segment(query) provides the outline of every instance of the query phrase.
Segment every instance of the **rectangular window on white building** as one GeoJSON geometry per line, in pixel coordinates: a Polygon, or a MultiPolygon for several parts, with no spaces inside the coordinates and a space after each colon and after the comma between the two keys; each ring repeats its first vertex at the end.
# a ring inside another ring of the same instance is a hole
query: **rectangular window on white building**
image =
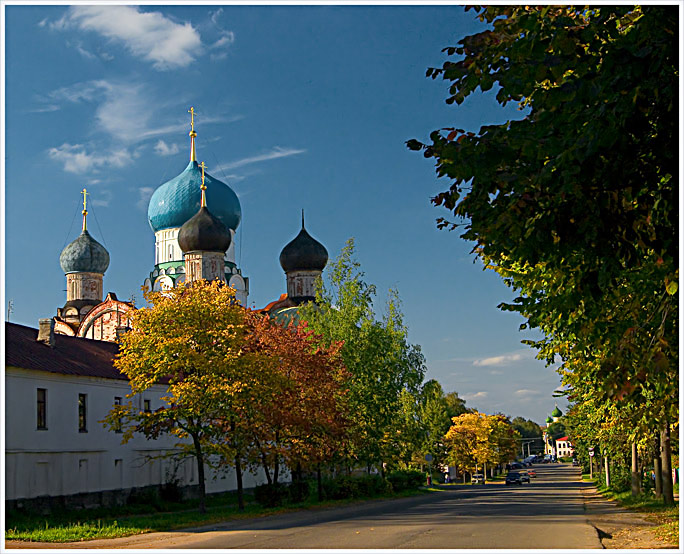
{"type": "Polygon", "coordinates": [[[144,399],[143,403],[144,407],[144,411],[147,413],[150,413],[151,411],[151,404],[149,399],[144,399]]]}
{"type": "Polygon", "coordinates": [[[87,394],[79,393],[78,398],[78,422],[79,432],[87,432],[87,394]]]}
{"type": "MultiPolygon", "coordinates": [[[[114,428],[115,433],[122,433],[122,424],[120,419],[118,419],[114,428]]],[[[120,406],[122,402],[122,397],[115,397],[114,400],[114,405],[116,406],[120,406]]]]}
{"type": "Polygon", "coordinates": [[[41,388],[37,388],[37,429],[42,430],[47,430],[47,393],[46,389],[41,388]]]}

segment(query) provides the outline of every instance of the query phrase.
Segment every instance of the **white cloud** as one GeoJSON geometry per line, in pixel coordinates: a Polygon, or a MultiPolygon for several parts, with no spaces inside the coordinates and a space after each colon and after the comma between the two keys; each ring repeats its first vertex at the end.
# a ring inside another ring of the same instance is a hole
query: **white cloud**
{"type": "Polygon", "coordinates": [[[285,148],[276,146],[269,152],[245,158],[235,161],[221,164],[222,169],[232,169],[246,165],[260,162],[300,154],[307,151],[303,149],[285,148]]]}
{"type": "Polygon", "coordinates": [[[91,196],[91,201],[94,206],[105,207],[109,206],[110,202],[112,198],[112,192],[109,190],[105,190],[98,192],[99,196],[91,196]]]}
{"type": "Polygon", "coordinates": [[[42,107],[31,109],[26,110],[28,114],[29,113],[44,113],[57,111],[61,108],[57,105],[53,104],[49,104],[42,107]]]}
{"type": "Polygon", "coordinates": [[[179,148],[177,144],[171,144],[170,146],[164,141],[160,139],[154,147],[154,151],[160,156],[168,156],[176,154],[179,152],[179,148]]]}
{"type": "Polygon", "coordinates": [[[478,399],[483,399],[487,397],[489,393],[485,391],[479,391],[481,392],[463,394],[461,397],[467,401],[470,401],[478,399]]]}
{"type": "Polygon", "coordinates": [[[214,12],[210,12],[212,22],[219,32],[219,38],[209,46],[209,50],[211,50],[210,57],[211,60],[216,61],[226,58],[228,53],[227,48],[235,42],[235,34],[231,31],[226,30],[221,27],[218,22],[220,17],[223,13],[223,8],[220,8],[214,12]]]}
{"type": "Polygon", "coordinates": [[[223,14],[223,9],[222,7],[217,10],[213,12],[209,12],[211,13],[210,19],[211,18],[212,23],[213,23],[218,26],[218,21],[219,17],[223,14]]]}
{"type": "Polygon", "coordinates": [[[137,206],[139,209],[146,210],[148,206],[151,197],[155,189],[152,187],[142,187],[138,189],[139,195],[139,199],[137,203],[137,206]]]}
{"type": "MultiPolygon", "coordinates": [[[[83,45],[81,41],[75,41],[74,46],[79,53],[84,57],[88,59],[97,59],[96,55],[86,50],[83,46],[83,45]]],[[[67,46],[72,46],[72,45],[68,40],[67,42],[67,46]]]]}
{"type": "Polygon", "coordinates": [[[519,396],[524,396],[537,395],[541,394],[540,391],[536,390],[526,389],[519,389],[515,391],[515,394],[519,396]]]}
{"type": "Polygon", "coordinates": [[[62,30],[69,30],[73,28],[83,31],[95,32],[115,43],[121,44],[133,55],[151,63],[155,69],[166,70],[189,66],[203,50],[200,34],[190,23],[176,23],[159,12],[141,12],[138,7],[109,5],[105,6],[80,5],[71,7],[61,19],[50,24],[51,29],[62,30]]]}
{"type": "Polygon", "coordinates": [[[183,130],[188,126],[187,122],[175,124],[155,128],[150,126],[150,121],[159,102],[155,102],[151,93],[141,84],[119,83],[102,79],[78,83],[52,91],[45,100],[51,102],[96,103],[94,119],[101,130],[122,142],[129,143],[143,140],[166,133],[183,130]]]}
{"type": "Polygon", "coordinates": [[[504,355],[481,359],[478,359],[473,362],[474,366],[497,366],[506,365],[510,363],[508,362],[513,362],[521,360],[524,357],[518,353],[516,354],[504,355]]]}
{"type": "Polygon", "coordinates": [[[79,174],[97,170],[103,167],[122,167],[130,159],[130,155],[125,149],[121,149],[102,154],[94,153],[88,153],[83,145],[78,144],[74,145],[65,143],[60,146],[48,149],[48,154],[52,159],[62,163],[65,171],[79,174]]]}

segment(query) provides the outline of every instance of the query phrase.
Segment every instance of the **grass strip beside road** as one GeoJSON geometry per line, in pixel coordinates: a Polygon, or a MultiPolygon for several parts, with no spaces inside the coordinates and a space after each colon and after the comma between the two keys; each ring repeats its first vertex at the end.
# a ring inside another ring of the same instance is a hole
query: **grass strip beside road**
{"type": "MultiPolygon", "coordinates": [[[[183,503],[158,503],[154,505],[140,505],[65,511],[48,515],[11,513],[6,515],[5,530],[5,540],[63,543],[122,537],[146,533],[167,531],[213,524],[231,520],[261,517],[300,510],[348,505],[371,498],[317,501],[313,500],[276,508],[264,508],[253,501],[252,497],[246,495],[245,511],[240,512],[237,508],[237,500],[234,494],[229,493],[208,497],[206,514],[199,514],[196,500],[183,503]]],[[[379,496],[373,498],[401,498],[429,492],[423,489],[413,490],[379,496]]]]}
{"type": "Polygon", "coordinates": [[[627,509],[644,514],[646,519],[656,524],[653,530],[654,535],[665,544],[672,545],[679,545],[679,503],[676,501],[674,506],[665,506],[661,500],[656,498],[652,493],[644,494],[635,497],[631,495],[631,491],[621,492],[615,492],[602,486],[596,488],[605,497],[614,500],[621,506],[627,509]]]}

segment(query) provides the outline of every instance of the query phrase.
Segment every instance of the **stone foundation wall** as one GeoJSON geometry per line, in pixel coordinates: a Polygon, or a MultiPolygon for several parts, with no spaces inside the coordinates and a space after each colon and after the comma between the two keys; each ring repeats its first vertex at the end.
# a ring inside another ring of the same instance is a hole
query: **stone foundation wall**
{"type": "MultiPolygon", "coordinates": [[[[90,509],[100,507],[120,506],[130,503],[144,503],[149,502],[156,498],[163,499],[165,494],[164,485],[153,485],[149,486],[115,490],[111,490],[60,496],[45,496],[34,498],[6,500],[5,505],[6,513],[17,512],[29,512],[47,514],[59,510],[67,510],[90,509]]],[[[178,500],[183,501],[199,497],[199,485],[178,487],[176,492],[179,496],[178,500]]]]}

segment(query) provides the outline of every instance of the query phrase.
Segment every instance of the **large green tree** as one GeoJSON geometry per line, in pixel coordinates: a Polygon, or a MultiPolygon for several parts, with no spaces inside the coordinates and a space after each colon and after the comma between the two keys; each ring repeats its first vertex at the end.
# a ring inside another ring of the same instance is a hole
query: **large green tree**
{"type": "Polygon", "coordinates": [[[383,462],[391,462],[398,455],[396,437],[396,418],[400,408],[401,391],[417,392],[425,371],[425,362],[419,347],[409,343],[396,291],[390,291],[385,313],[378,320],[373,307],[375,287],[365,282],[358,262],[354,257],[354,244],[351,238],[338,257],[327,269],[327,283],[319,282],[315,305],[311,303],[300,308],[300,320],[306,322],[309,328],[322,337],[323,344],[342,343],[340,354],[349,375],[345,384],[348,390],[347,405],[353,417],[351,433],[352,439],[339,451],[348,463],[359,463],[381,467],[383,462]]]}
{"type": "Polygon", "coordinates": [[[499,273],[520,296],[501,308],[518,312],[526,318],[525,326],[540,328],[545,337],[536,343],[541,357],[550,361],[560,357],[563,380],[570,389],[581,381],[591,383],[593,398],[618,408],[623,402],[635,404],[633,426],[648,416],[668,437],[671,423],[677,420],[678,254],[678,59],[677,55],[678,11],[675,6],[545,6],[498,6],[474,9],[489,29],[464,38],[446,51],[450,58],[442,67],[428,70],[428,76],[449,81],[448,103],[460,104],[477,91],[494,89],[498,103],[518,102],[524,117],[475,131],[449,127],[431,133],[431,144],[409,141],[408,146],[435,160],[438,175],[451,180],[450,187],[432,200],[452,211],[456,219],[439,218],[439,227],[463,227],[462,237],[475,243],[474,250],[486,265],[499,273]]]}

